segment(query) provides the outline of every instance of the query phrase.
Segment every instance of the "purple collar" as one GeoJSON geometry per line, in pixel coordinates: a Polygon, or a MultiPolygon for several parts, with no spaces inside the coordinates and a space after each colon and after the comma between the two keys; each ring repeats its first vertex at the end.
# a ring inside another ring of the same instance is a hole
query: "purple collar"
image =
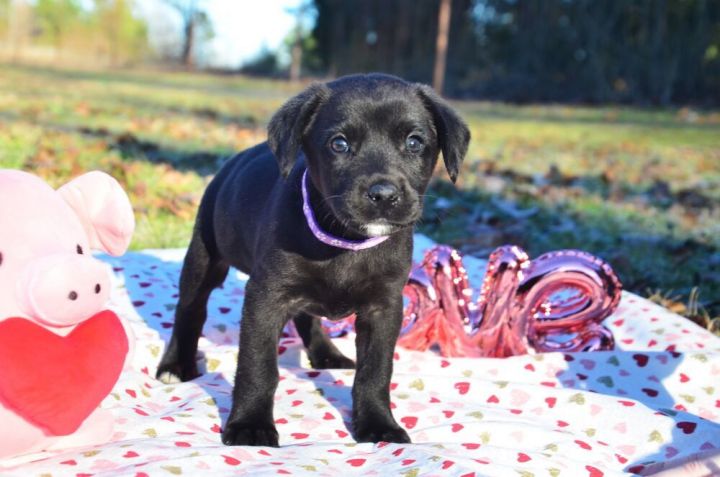
{"type": "Polygon", "coordinates": [[[308,225],[314,236],[320,241],[330,246],[355,251],[370,248],[383,242],[389,238],[389,236],[379,236],[359,241],[355,241],[339,238],[326,233],[320,227],[310,206],[307,185],[307,170],[305,170],[302,177],[302,181],[303,211],[308,225]]]}

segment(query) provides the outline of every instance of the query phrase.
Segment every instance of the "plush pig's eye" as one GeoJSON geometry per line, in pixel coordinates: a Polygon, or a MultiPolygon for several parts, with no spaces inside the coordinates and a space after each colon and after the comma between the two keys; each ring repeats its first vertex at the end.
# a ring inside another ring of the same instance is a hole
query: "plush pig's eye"
{"type": "Polygon", "coordinates": [[[76,247],[77,254],[81,254],[80,255],[84,254],[83,248],[78,244],[76,247]]]}
{"type": "Polygon", "coordinates": [[[2,265],[3,261],[3,255],[1,251],[0,253],[0,266],[2,265]]]}

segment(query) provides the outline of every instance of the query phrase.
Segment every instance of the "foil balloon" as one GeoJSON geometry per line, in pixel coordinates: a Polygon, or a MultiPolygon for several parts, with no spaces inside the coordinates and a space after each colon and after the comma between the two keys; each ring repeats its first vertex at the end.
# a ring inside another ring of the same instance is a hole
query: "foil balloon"
{"type": "MultiPolygon", "coordinates": [[[[547,253],[531,261],[528,255],[518,246],[502,246],[490,255],[478,300],[474,303],[466,269],[458,251],[446,246],[437,246],[427,251],[422,263],[412,271],[403,293],[407,303],[398,344],[409,349],[419,350],[436,349],[444,356],[503,357],[527,353],[559,351],[563,352],[609,350],[615,346],[612,334],[602,323],[617,307],[621,294],[621,283],[609,265],[588,253],[575,250],[563,250],[547,253]]],[[[337,322],[323,321],[330,336],[342,336],[353,329],[354,316],[337,322]]]]}
{"type": "Polygon", "coordinates": [[[574,250],[564,250],[547,253],[532,261],[521,248],[514,246],[500,247],[491,254],[477,303],[472,301],[472,291],[459,252],[445,246],[438,246],[428,251],[421,266],[413,271],[404,293],[411,301],[405,311],[404,326],[398,344],[410,349],[423,350],[436,346],[443,356],[502,357],[535,352],[608,350],[614,348],[614,340],[610,331],[601,322],[617,308],[621,294],[621,284],[609,265],[588,253],[574,250]]]}

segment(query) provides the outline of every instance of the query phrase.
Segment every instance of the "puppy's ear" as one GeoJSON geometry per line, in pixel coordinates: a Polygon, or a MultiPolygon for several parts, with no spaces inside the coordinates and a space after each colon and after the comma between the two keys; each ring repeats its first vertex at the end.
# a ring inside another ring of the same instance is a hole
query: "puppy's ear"
{"type": "Polygon", "coordinates": [[[466,124],[460,117],[430,86],[420,84],[418,88],[420,96],[433,116],[439,144],[447,171],[453,183],[455,183],[463,160],[467,152],[470,136],[470,132],[466,124]]]}
{"type": "Polygon", "coordinates": [[[318,107],[329,95],[329,89],[321,84],[313,84],[301,93],[287,101],[272,117],[268,126],[268,145],[278,161],[280,173],[286,179],[295,163],[300,148],[302,144],[302,137],[311,123],[318,107]]]}

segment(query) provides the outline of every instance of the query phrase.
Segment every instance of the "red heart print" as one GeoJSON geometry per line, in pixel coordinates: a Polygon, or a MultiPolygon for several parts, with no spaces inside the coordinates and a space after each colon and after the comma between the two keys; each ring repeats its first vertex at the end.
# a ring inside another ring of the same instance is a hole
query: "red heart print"
{"type": "Polygon", "coordinates": [[[241,461],[233,457],[224,455],[221,457],[223,457],[226,464],[229,465],[235,466],[240,464],[242,462],[241,461]]]}
{"type": "Polygon", "coordinates": [[[634,354],[633,357],[639,367],[644,367],[647,365],[649,358],[647,355],[641,354],[634,354]]]}
{"type": "Polygon", "coordinates": [[[406,416],[401,419],[401,423],[403,423],[407,429],[412,429],[416,426],[418,419],[417,417],[411,416],[406,416]]]}
{"type": "Polygon", "coordinates": [[[590,465],[586,465],[585,468],[589,473],[589,477],[600,477],[604,476],[604,473],[595,467],[594,467],[590,465]]]}
{"type": "Polygon", "coordinates": [[[590,445],[583,441],[579,440],[575,440],[574,442],[583,449],[587,450],[591,450],[592,448],[590,445]]]}
{"type": "Polygon", "coordinates": [[[657,396],[659,392],[657,390],[650,388],[641,388],[642,392],[643,392],[650,397],[655,397],[657,396]]]}
{"type": "Polygon", "coordinates": [[[697,424],[693,422],[684,421],[676,423],[676,427],[682,430],[684,434],[692,434],[697,426],[697,424]]]}
{"type": "Polygon", "coordinates": [[[454,385],[454,386],[458,391],[461,395],[463,395],[467,393],[469,389],[470,385],[470,383],[466,382],[459,382],[454,385]]]}

